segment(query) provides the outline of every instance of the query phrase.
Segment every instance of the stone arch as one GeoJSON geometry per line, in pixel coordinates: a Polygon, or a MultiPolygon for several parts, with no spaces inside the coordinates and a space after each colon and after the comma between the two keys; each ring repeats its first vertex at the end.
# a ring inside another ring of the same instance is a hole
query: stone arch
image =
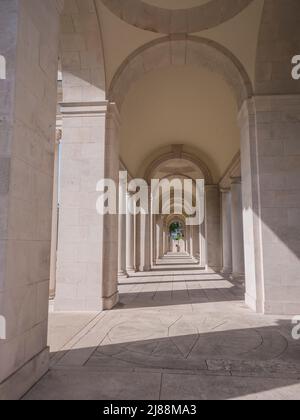
{"type": "MultiPolygon", "coordinates": [[[[213,177],[211,172],[208,166],[198,157],[182,150],[175,147],[173,147],[173,150],[169,152],[163,154],[159,157],[154,159],[146,169],[144,174],[144,178],[149,184],[154,174],[158,167],[164,163],[174,159],[178,159],[179,158],[190,162],[198,167],[202,173],[206,184],[209,185],[213,184],[213,177]]],[[[182,177],[185,174],[181,174],[182,177]]]]}
{"type": "Polygon", "coordinates": [[[185,238],[186,232],[186,227],[187,227],[186,223],[186,219],[184,215],[176,214],[173,214],[166,216],[163,221],[164,225],[167,230],[168,233],[170,233],[170,228],[172,224],[177,222],[181,223],[184,236],[185,238]]]}
{"type": "MultiPolygon", "coordinates": [[[[179,205],[183,211],[182,213],[182,217],[183,217],[185,221],[187,218],[191,217],[192,208],[191,207],[191,203],[188,203],[188,207],[186,209],[184,206],[184,201],[183,199],[179,201],[174,199],[175,198],[171,198],[167,200],[162,207],[162,211],[169,206],[170,206],[172,210],[173,207],[173,213],[172,211],[171,215],[177,215],[178,218],[179,216],[178,210],[179,211],[179,205]],[[185,213],[187,209],[190,214],[185,213]]],[[[193,196],[193,200],[195,198],[194,194],[193,196]]]]}
{"type": "Polygon", "coordinates": [[[64,5],[61,16],[62,26],[60,41],[60,56],[61,68],[63,76],[62,81],[64,103],[76,102],[81,103],[88,102],[92,103],[105,101],[106,97],[106,75],[102,31],[98,12],[94,1],[84,1],[68,0],[64,5]]]}
{"type": "Polygon", "coordinates": [[[293,80],[291,75],[292,69],[292,57],[299,52],[300,40],[300,4],[299,0],[265,0],[264,5],[258,42],[256,66],[255,95],[262,95],[300,94],[300,85],[298,81],[293,80]]]}
{"type": "Polygon", "coordinates": [[[169,231],[171,225],[174,223],[180,221],[178,222],[182,223],[184,230],[186,227],[186,220],[184,215],[176,214],[172,214],[165,217],[164,216],[164,221],[163,221],[165,226],[168,230],[169,231]]]}
{"type": "MultiPolygon", "coordinates": [[[[119,115],[116,107],[106,101],[105,63],[100,20],[95,1],[67,0],[62,17],[61,54],[63,102],[60,107],[63,126],[63,135],[60,161],[61,165],[60,179],[62,187],[60,191],[60,220],[68,220],[70,212],[70,204],[68,198],[72,189],[71,184],[76,184],[77,197],[72,203],[77,212],[86,207],[86,201],[95,200],[95,188],[100,179],[111,179],[118,183],[119,156],[118,149],[119,115]],[[70,149],[76,142],[78,153],[70,153],[70,149]],[[89,146],[93,147],[92,154],[89,146]]],[[[88,238],[84,245],[85,249],[94,249],[95,275],[92,280],[95,287],[95,299],[90,296],[89,288],[94,286],[85,287],[86,277],[81,277],[82,292],[72,296],[72,306],[84,311],[88,309],[96,310],[111,309],[118,301],[118,285],[117,281],[118,263],[116,248],[118,242],[117,215],[104,215],[98,212],[93,219],[88,216],[85,230],[97,225],[99,232],[97,239],[88,238]]],[[[70,270],[80,271],[81,262],[87,264],[91,262],[90,251],[82,253],[80,263],[76,255],[81,253],[76,242],[77,251],[68,260],[67,266],[64,249],[73,241],[66,223],[61,223],[58,232],[57,268],[55,310],[68,310],[65,288],[66,281],[76,289],[76,281],[72,276],[70,270]]],[[[77,219],[76,226],[80,224],[77,219]]]]}
{"type": "Polygon", "coordinates": [[[114,14],[127,23],[141,29],[158,33],[170,34],[187,33],[193,33],[214,27],[234,17],[248,6],[254,0],[237,0],[225,1],[226,5],[224,8],[224,0],[211,0],[201,5],[193,7],[173,10],[165,8],[158,7],[141,0],[101,0],[104,5],[114,14]]]}
{"type": "Polygon", "coordinates": [[[108,91],[108,99],[113,102],[117,103],[120,109],[126,96],[132,85],[150,71],[171,66],[178,66],[191,65],[199,67],[203,67],[222,76],[234,92],[239,107],[244,100],[253,96],[252,84],[246,71],[238,59],[227,49],[214,41],[194,36],[184,35],[179,35],[174,37],[170,36],[164,37],[150,42],[139,48],[130,55],[121,65],[117,71],[112,81],[108,91]]]}
{"type": "Polygon", "coordinates": [[[171,225],[173,223],[177,220],[180,220],[184,225],[185,223],[185,219],[184,215],[172,214],[167,216],[166,215],[165,221],[167,225],[171,225]]]}

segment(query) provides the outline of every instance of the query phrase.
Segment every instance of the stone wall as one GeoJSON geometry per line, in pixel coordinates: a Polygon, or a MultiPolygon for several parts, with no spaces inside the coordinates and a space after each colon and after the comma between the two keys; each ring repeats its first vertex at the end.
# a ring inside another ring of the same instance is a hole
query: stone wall
{"type": "Polygon", "coordinates": [[[93,1],[84,1],[66,0],[62,18],[61,53],[63,80],[63,101],[61,109],[63,118],[63,131],[61,145],[61,168],[60,211],[58,245],[57,285],[55,309],[65,311],[97,311],[111,308],[117,300],[118,242],[118,216],[104,216],[97,214],[96,205],[99,194],[96,189],[98,182],[106,177],[118,181],[119,163],[119,150],[118,137],[119,117],[117,108],[106,102],[104,60],[101,33],[97,15],[93,1]]]}
{"type": "Polygon", "coordinates": [[[59,16],[58,3],[51,0],[38,1],[32,0],[25,1],[5,0],[0,2],[0,49],[7,61],[7,80],[0,80],[0,108],[1,112],[0,129],[0,204],[1,208],[0,233],[0,310],[7,323],[6,340],[0,342],[0,398],[18,398],[48,369],[47,329],[49,281],[53,172],[53,157],[55,137],[55,123],[57,90],[56,86],[59,31],[59,16]],[[6,264],[1,263],[5,257],[6,264]]]}
{"type": "Polygon", "coordinates": [[[291,62],[292,57],[300,52],[300,4],[299,0],[265,0],[259,38],[258,43],[256,69],[256,79],[255,94],[260,95],[283,94],[291,94],[300,93],[300,84],[292,80],[291,75],[291,71],[292,67],[291,62]]]}
{"type": "Polygon", "coordinates": [[[299,143],[300,121],[300,98],[296,95],[289,96],[276,96],[256,97],[245,104],[241,112],[240,119],[242,130],[242,165],[244,221],[246,272],[246,301],[254,309],[265,313],[288,314],[298,314],[300,297],[300,232],[299,228],[300,212],[300,152],[299,143]]]}

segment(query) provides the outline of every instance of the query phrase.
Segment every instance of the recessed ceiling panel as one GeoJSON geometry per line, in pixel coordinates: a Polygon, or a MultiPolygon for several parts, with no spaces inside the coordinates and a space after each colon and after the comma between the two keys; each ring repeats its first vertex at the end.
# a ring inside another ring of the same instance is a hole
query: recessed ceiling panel
{"type": "Polygon", "coordinates": [[[129,24],[144,30],[165,34],[194,33],[214,27],[232,18],[248,6],[254,0],[183,0],[101,0],[107,7],[110,11],[129,24]]]}

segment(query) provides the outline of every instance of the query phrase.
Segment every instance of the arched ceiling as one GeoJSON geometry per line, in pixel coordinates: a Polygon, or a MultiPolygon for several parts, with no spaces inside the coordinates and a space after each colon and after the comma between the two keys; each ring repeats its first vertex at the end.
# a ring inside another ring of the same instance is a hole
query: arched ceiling
{"type": "Polygon", "coordinates": [[[205,178],[200,168],[194,163],[184,158],[172,158],[174,159],[167,160],[158,165],[155,170],[152,174],[152,178],[161,179],[167,178],[171,180],[174,176],[178,179],[183,179],[187,178],[195,180],[205,178]]]}
{"type": "Polygon", "coordinates": [[[132,85],[142,78],[146,74],[154,70],[168,67],[189,66],[201,68],[205,68],[214,73],[218,73],[234,91],[238,105],[241,106],[245,99],[252,97],[253,93],[251,82],[247,73],[241,64],[231,52],[217,43],[208,39],[193,36],[181,35],[177,35],[176,39],[170,36],[164,37],[146,44],[129,56],[116,73],[107,94],[109,100],[116,103],[120,110],[125,99],[132,85]]]}
{"type": "Polygon", "coordinates": [[[139,176],[142,177],[150,184],[152,179],[178,179],[178,178],[195,180],[202,179],[208,184],[213,184],[212,177],[210,170],[204,161],[200,159],[198,155],[199,151],[198,152],[187,150],[186,145],[174,144],[155,151],[155,153],[148,157],[146,161],[144,161],[140,169],[139,176]]]}
{"type": "MultiPolygon", "coordinates": [[[[213,40],[231,51],[243,65],[247,71],[252,82],[254,84],[255,70],[256,50],[264,0],[252,0],[248,6],[235,16],[216,26],[193,33],[193,35],[213,40]]],[[[107,86],[109,86],[116,71],[123,62],[134,50],[155,39],[162,37],[162,34],[143,30],[122,20],[107,8],[101,0],[95,0],[102,30],[106,69],[107,86]]],[[[166,0],[150,0],[162,5],[165,4],[166,0]]],[[[180,0],[175,0],[178,5],[180,0]]],[[[181,0],[185,3],[189,0],[181,0]]],[[[173,4],[173,0],[168,1],[173,4]]],[[[222,4],[224,5],[224,0],[222,0],[222,4]]],[[[116,2],[108,0],[112,3],[116,2]]],[[[122,2],[125,0],[118,0],[122,2]]]]}
{"type": "Polygon", "coordinates": [[[193,33],[211,28],[229,20],[247,7],[253,0],[216,0],[196,0],[185,2],[177,0],[173,4],[169,1],[164,0],[158,1],[148,0],[101,0],[113,14],[128,23],[141,29],[153,32],[166,34],[193,33]]]}
{"type": "MultiPolygon", "coordinates": [[[[166,68],[149,72],[136,82],[135,80],[126,96],[121,112],[122,121],[121,134],[121,158],[133,176],[140,174],[140,168],[144,161],[159,148],[167,147],[171,144],[185,144],[185,147],[195,150],[210,169],[214,181],[218,182],[239,150],[239,130],[236,123],[237,107],[232,91],[220,76],[206,68],[195,68],[187,64],[185,67],[166,68]]],[[[156,8],[172,9],[176,13],[182,9],[181,3],[185,9],[200,6],[202,11],[195,21],[207,21],[200,31],[193,32],[193,36],[207,39],[215,42],[226,48],[243,65],[254,85],[257,44],[264,0],[150,0],[143,0],[143,3],[156,8]],[[218,17],[216,22],[216,13],[206,14],[202,13],[205,7],[211,6],[218,3],[218,17]]],[[[139,28],[135,24],[124,17],[136,0],[110,0],[110,5],[129,5],[127,10],[120,16],[103,4],[109,0],[94,0],[101,26],[105,59],[106,87],[108,88],[121,65],[135,51],[150,42],[162,38],[163,34],[139,28]]]]}
{"type": "Polygon", "coordinates": [[[218,182],[239,149],[239,130],[237,124],[237,106],[233,93],[221,77],[207,70],[186,66],[184,67],[171,67],[148,73],[145,77],[135,84],[127,96],[123,105],[121,115],[121,158],[133,176],[142,175],[139,168],[157,149],[175,144],[182,144],[198,151],[200,157],[211,170],[214,181],[218,182]]]}

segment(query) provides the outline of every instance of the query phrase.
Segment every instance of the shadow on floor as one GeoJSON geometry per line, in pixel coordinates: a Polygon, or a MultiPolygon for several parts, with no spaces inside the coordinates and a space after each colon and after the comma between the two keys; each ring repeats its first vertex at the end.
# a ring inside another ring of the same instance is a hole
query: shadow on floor
{"type": "Polygon", "coordinates": [[[172,263],[173,264],[166,264],[165,267],[162,265],[153,267],[151,271],[152,273],[161,272],[167,272],[186,271],[190,271],[201,270],[205,271],[205,269],[201,269],[201,268],[194,265],[190,266],[186,265],[176,265],[172,263]]]}
{"type": "Polygon", "coordinates": [[[194,269],[180,269],[176,270],[176,267],[175,269],[155,270],[150,271],[141,273],[142,272],[136,272],[138,273],[131,274],[129,278],[133,278],[133,279],[137,278],[154,277],[163,277],[170,276],[174,277],[179,276],[216,276],[219,278],[227,278],[221,274],[217,273],[208,273],[204,271],[199,271],[201,270],[193,268],[194,269]]]}
{"type": "MultiPolygon", "coordinates": [[[[81,342],[77,343],[78,348],[66,352],[62,352],[54,367],[24,398],[28,400],[141,400],[211,400],[242,399],[300,399],[300,342],[292,339],[292,325],[290,321],[279,321],[278,325],[254,328],[243,328],[226,330],[225,326],[219,326],[217,331],[197,331],[197,319],[192,323],[196,333],[182,334],[183,326],[179,321],[172,326],[157,331],[160,323],[148,324],[137,318],[136,323],[125,322],[108,326],[100,345],[81,348],[81,342]],[[163,334],[165,330],[166,337],[150,337],[163,334]]],[[[89,331],[91,340],[95,340],[95,331],[89,331]]]]}
{"type": "Polygon", "coordinates": [[[223,276],[214,274],[202,275],[204,274],[194,274],[189,276],[185,273],[184,275],[176,277],[171,275],[168,279],[161,279],[161,276],[151,275],[153,276],[134,277],[121,281],[119,285],[120,302],[116,309],[126,308],[124,309],[143,308],[169,306],[176,306],[205,303],[221,302],[244,301],[245,290],[243,281],[233,281],[223,276]]]}
{"type": "Polygon", "coordinates": [[[144,308],[166,306],[181,305],[218,302],[242,301],[244,298],[244,292],[241,288],[233,286],[234,287],[226,289],[224,288],[220,288],[195,290],[191,290],[192,293],[187,293],[187,290],[163,291],[154,292],[128,293],[120,293],[120,301],[115,309],[123,309],[144,308]]]}

